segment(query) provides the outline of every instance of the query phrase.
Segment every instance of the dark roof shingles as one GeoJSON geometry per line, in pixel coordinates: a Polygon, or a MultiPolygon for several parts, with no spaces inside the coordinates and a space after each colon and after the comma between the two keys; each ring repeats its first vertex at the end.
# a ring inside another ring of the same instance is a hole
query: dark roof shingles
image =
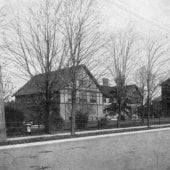
{"type": "MultiPolygon", "coordinates": [[[[72,67],[68,68],[66,68],[55,71],[50,72],[49,76],[50,76],[49,80],[50,80],[49,84],[51,85],[51,91],[57,91],[62,89],[66,86],[68,86],[71,81],[72,67]]],[[[44,79],[45,74],[40,74],[33,77],[22,87],[13,95],[15,96],[28,95],[40,93],[44,93],[43,92],[45,85],[45,77],[44,79]]],[[[77,65],[77,69],[85,68],[84,69],[86,72],[98,87],[100,87],[99,86],[96,79],[93,76],[87,68],[86,66],[82,65],[78,66],[77,65]]]]}

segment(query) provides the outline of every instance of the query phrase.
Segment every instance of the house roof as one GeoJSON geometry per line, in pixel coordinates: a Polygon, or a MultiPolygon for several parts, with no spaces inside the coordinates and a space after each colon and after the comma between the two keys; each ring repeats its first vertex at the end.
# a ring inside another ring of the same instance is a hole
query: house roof
{"type": "Polygon", "coordinates": [[[155,97],[152,101],[153,102],[161,102],[162,98],[162,96],[157,96],[159,97],[155,97]]]}
{"type": "Polygon", "coordinates": [[[127,85],[126,89],[127,87],[127,91],[130,90],[132,90],[134,87],[136,89],[140,96],[142,96],[141,92],[139,88],[140,87],[138,87],[134,84],[130,84],[132,85],[127,85]]]}
{"type": "Polygon", "coordinates": [[[101,92],[107,97],[110,97],[115,91],[116,93],[115,87],[105,86],[101,85],[100,88],[101,92]]]}
{"type": "MultiPolygon", "coordinates": [[[[113,87],[109,86],[100,86],[101,91],[106,97],[110,97],[113,93],[116,93],[116,86],[111,86],[113,87]]],[[[127,85],[126,88],[127,91],[132,90],[134,88],[138,91],[141,96],[141,94],[139,88],[134,84],[130,84],[132,85],[127,85]]]]}
{"type": "MultiPolygon", "coordinates": [[[[68,68],[61,69],[54,71],[50,72],[49,77],[49,82],[51,90],[52,91],[57,91],[62,89],[67,86],[68,86],[71,81],[72,69],[74,67],[70,67],[68,68]]],[[[13,95],[16,96],[29,95],[34,94],[43,93],[43,92],[45,88],[45,74],[40,74],[33,77],[22,87],[13,95]]],[[[85,65],[80,65],[76,67],[79,69],[83,68],[89,76],[94,82],[99,89],[99,85],[97,81],[85,65]]]]}
{"type": "Polygon", "coordinates": [[[161,86],[168,82],[170,82],[170,78],[167,79],[161,83],[161,86]]]}

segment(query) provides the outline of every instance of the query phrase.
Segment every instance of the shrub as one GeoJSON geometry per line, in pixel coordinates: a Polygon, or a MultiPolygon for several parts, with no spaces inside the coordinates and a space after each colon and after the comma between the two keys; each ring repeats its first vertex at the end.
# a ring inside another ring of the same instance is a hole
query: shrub
{"type": "Polygon", "coordinates": [[[120,120],[125,121],[126,119],[124,115],[120,115],[120,120]]]}
{"type": "Polygon", "coordinates": [[[88,122],[88,113],[83,113],[80,111],[79,110],[76,114],[75,118],[75,122],[77,126],[78,129],[82,129],[85,128],[85,127],[88,122]]]}
{"type": "Polygon", "coordinates": [[[108,118],[105,117],[101,118],[98,122],[98,127],[101,128],[106,126],[107,124],[107,119],[108,118]]]}
{"type": "Polygon", "coordinates": [[[24,115],[23,112],[18,109],[14,107],[10,106],[6,105],[8,106],[5,106],[5,119],[6,123],[7,133],[12,133],[17,134],[15,133],[20,133],[24,130],[23,123],[24,119],[24,115]]]}

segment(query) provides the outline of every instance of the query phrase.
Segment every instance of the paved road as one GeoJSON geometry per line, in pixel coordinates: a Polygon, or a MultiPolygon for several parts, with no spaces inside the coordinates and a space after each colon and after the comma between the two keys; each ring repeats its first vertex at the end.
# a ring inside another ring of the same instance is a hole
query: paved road
{"type": "Polygon", "coordinates": [[[122,134],[113,134],[97,136],[82,138],[62,140],[55,141],[41,142],[11,146],[6,146],[0,147],[0,170],[40,170],[44,169],[49,170],[166,170],[170,169],[170,149],[169,145],[170,141],[170,127],[165,129],[153,130],[148,131],[130,132],[122,134]]]}

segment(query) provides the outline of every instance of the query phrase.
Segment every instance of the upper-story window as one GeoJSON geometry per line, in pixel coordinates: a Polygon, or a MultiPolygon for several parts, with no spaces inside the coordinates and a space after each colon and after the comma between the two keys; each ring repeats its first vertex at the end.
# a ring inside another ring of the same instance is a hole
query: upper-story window
{"type": "Polygon", "coordinates": [[[103,96],[103,103],[106,103],[106,98],[107,97],[103,96]]]}
{"type": "Polygon", "coordinates": [[[90,103],[96,103],[97,101],[97,93],[95,92],[91,92],[90,95],[90,103]]]}
{"type": "Polygon", "coordinates": [[[87,79],[80,79],[79,82],[79,86],[82,87],[87,88],[88,87],[88,83],[87,79]]]}
{"type": "Polygon", "coordinates": [[[85,103],[87,102],[87,92],[85,91],[80,91],[79,96],[79,101],[85,103]]]}
{"type": "Polygon", "coordinates": [[[65,98],[65,102],[66,102],[70,103],[72,100],[71,90],[65,90],[64,93],[65,98]]]}

